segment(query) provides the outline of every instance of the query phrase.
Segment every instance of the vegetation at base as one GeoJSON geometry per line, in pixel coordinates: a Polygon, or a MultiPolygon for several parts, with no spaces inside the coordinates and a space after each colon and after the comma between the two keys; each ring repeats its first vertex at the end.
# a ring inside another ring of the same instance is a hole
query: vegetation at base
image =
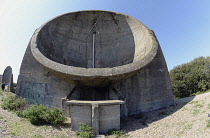
{"type": "Polygon", "coordinates": [[[15,92],[16,94],[17,84],[18,83],[13,83],[14,94],[15,92]]]}
{"type": "Polygon", "coordinates": [[[171,80],[173,90],[175,98],[179,98],[190,97],[188,96],[199,94],[206,91],[210,89],[210,57],[199,57],[188,63],[180,65],[174,68],[169,72],[171,80]]]}
{"type": "Polygon", "coordinates": [[[63,113],[60,109],[53,107],[55,108],[49,108],[45,106],[41,105],[31,105],[29,108],[23,111],[22,116],[28,118],[32,124],[37,125],[47,124],[51,124],[55,125],[62,124],[66,121],[66,118],[63,113]]]}
{"type": "Polygon", "coordinates": [[[62,111],[60,109],[53,107],[55,108],[49,108],[45,106],[41,105],[31,105],[28,107],[25,99],[15,97],[14,95],[10,95],[6,97],[2,97],[2,102],[1,107],[6,110],[13,111],[20,117],[23,117],[28,118],[31,123],[35,125],[51,124],[53,125],[64,124],[64,123],[66,120],[66,118],[62,111]]]}
{"type": "Polygon", "coordinates": [[[13,95],[10,95],[6,97],[2,97],[2,102],[1,107],[6,110],[13,111],[15,111],[24,109],[26,104],[26,100],[21,98],[18,98],[13,95]]]}
{"type": "Polygon", "coordinates": [[[126,137],[125,133],[126,135],[126,133],[122,131],[120,131],[116,129],[112,129],[107,132],[109,135],[114,135],[116,137],[114,138],[119,138],[123,136],[124,137],[126,137]]]}
{"type": "Polygon", "coordinates": [[[79,128],[80,130],[81,131],[76,131],[76,135],[81,138],[89,138],[93,137],[93,131],[91,126],[90,128],[87,124],[81,123],[79,128]]]}

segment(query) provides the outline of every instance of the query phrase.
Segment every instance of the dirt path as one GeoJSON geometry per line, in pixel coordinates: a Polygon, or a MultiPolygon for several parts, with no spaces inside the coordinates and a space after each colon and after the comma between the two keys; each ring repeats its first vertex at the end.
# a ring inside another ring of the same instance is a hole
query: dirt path
{"type": "MultiPolygon", "coordinates": [[[[122,131],[125,131],[129,138],[178,138],[182,137],[187,138],[210,138],[210,128],[207,127],[207,122],[210,117],[208,119],[208,114],[210,111],[210,92],[193,97],[191,97],[175,100],[175,105],[168,108],[155,111],[149,113],[141,114],[130,117],[122,122],[122,131]]],[[[45,125],[43,126],[37,126],[31,125],[29,121],[25,119],[17,117],[15,113],[9,112],[0,108],[0,137],[23,138],[76,138],[75,133],[70,130],[69,126],[61,127],[54,127],[45,125]]],[[[115,136],[107,136],[109,138],[111,138],[115,136]]],[[[0,101],[2,96],[0,95],[0,101]]]]}

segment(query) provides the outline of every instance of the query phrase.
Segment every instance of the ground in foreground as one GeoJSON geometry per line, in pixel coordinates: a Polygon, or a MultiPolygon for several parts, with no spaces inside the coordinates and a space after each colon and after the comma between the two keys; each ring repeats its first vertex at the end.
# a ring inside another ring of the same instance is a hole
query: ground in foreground
{"type": "MultiPolygon", "coordinates": [[[[136,115],[122,121],[122,131],[126,132],[127,137],[134,138],[164,138],[187,137],[192,138],[190,137],[208,138],[210,135],[210,127],[207,127],[208,119],[209,121],[208,113],[210,113],[210,92],[203,94],[199,95],[175,100],[175,105],[168,108],[155,111],[143,114],[136,115]]],[[[20,138],[29,138],[27,137],[36,138],[74,138],[76,137],[75,133],[71,131],[69,125],[57,127],[45,125],[41,126],[37,126],[31,125],[27,119],[17,117],[15,113],[4,110],[0,107],[0,137],[9,137],[20,138]]],[[[1,103],[1,99],[4,94],[0,94],[0,105],[1,103]]],[[[107,136],[109,138],[111,138],[115,136],[107,136]]]]}

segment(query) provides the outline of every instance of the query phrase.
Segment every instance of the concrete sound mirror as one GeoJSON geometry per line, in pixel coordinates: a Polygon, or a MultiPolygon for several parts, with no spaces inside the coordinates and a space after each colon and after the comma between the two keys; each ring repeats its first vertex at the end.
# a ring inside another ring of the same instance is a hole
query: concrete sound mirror
{"type": "MultiPolygon", "coordinates": [[[[85,118],[97,112],[100,119],[103,114],[102,111],[107,112],[116,108],[117,117],[112,120],[119,122],[118,118],[142,112],[150,111],[169,106],[173,101],[173,94],[167,67],[162,51],[154,32],[139,21],[127,15],[109,11],[97,11],[81,11],[68,13],[54,18],[43,25],[35,31],[26,50],[22,63],[18,79],[17,94],[21,97],[26,98],[30,103],[43,104],[47,106],[63,108],[65,110],[69,109],[68,104],[70,107],[70,113],[74,114],[72,105],[78,105],[77,109],[82,105],[87,106],[86,112],[88,113],[80,118],[85,118]],[[101,104],[105,107],[100,107],[101,104]]],[[[108,124],[106,128],[99,123],[103,123],[107,121],[101,119],[98,123],[103,127],[96,131],[103,133],[108,129],[112,128],[113,124],[108,124]]],[[[93,126],[98,124],[86,120],[86,123],[93,126]]],[[[78,124],[77,119],[73,124],[78,124]]],[[[75,125],[75,130],[79,128],[75,125]]]]}

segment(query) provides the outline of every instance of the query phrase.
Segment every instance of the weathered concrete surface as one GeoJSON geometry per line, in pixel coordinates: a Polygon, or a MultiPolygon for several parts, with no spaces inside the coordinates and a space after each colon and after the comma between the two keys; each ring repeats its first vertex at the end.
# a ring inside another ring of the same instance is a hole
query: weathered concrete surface
{"type": "MultiPolygon", "coordinates": [[[[62,108],[61,102],[61,98],[66,97],[74,87],[73,85],[58,78],[53,75],[44,67],[36,61],[32,55],[30,48],[31,47],[28,47],[25,53],[20,70],[20,75],[18,76],[17,91],[17,95],[27,99],[28,102],[33,103],[39,104],[43,104],[50,107],[57,107],[62,108]]],[[[78,99],[78,96],[75,96],[76,93],[72,95],[72,99],[74,96],[74,99],[78,99]]]]}
{"type": "Polygon", "coordinates": [[[146,26],[137,20],[129,16],[118,13],[106,11],[81,11],[66,14],[57,17],[48,22],[36,30],[30,41],[23,59],[18,79],[17,94],[32,103],[42,104],[50,106],[62,107],[62,98],[67,97],[71,100],[125,100],[126,104],[121,106],[121,116],[125,116],[147,111],[149,111],[168,106],[173,103],[173,95],[168,72],[164,57],[162,51],[153,31],[149,30],[146,26]],[[95,52],[95,68],[92,68],[92,58],[93,32],[96,31],[95,52]],[[96,20],[97,24],[94,30],[90,32],[96,20]],[[100,20],[97,20],[101,16],[100,20]]]}
{"type": "Polygon", "coordinates": [[[72,83],[76,85],[96,87],[101,86],[106,86],[110,84],[116,83],[123,79],[133,74],[140,69],[148,64],[154,57],[156,55],[158,44],[152,32],[147,27],[137,20],[129,16],[113,12],[93,11],[85,11],[83,12],[77,12],[63,15],[53,19],[36,30],[31,40],[30,45],[31,50],[34,57],[39,63],[46,67],[55,75],[61,79],[72,83]],[[96,21],[97,23],[96,29],[95,50],[95,68],[92,68],[93,52],[93,46],[92,32],[88,35],[92,28],[96,21]]]}
{"type": "Polygon", "coordinates": [[[13,84],[13,77],[12,68],[9,66],[7,66],[4,71],[3,74],[2,79],[2,83],[6,83],[4,84],[8,85],[8,91],[14,92],[12,91],[14,91],[13,84]]]}
{"type": "Polygon", "coordinates": [[[93,128],[93,131],[94,135],[102,134],[106,134],[108,130],[115,129],[120,130],[120,104],[124,104],[125,102],[120,100],[116,100],[96,101],[84,101],[74,100],[70,100],[65,103],[70,109],[70,113],[68,116],[70,115],[71,121],[71,126],[73,131],[78,131],[81,123],[84,123],[93,128]]]}
{"type": "MultiPolygon", "coordinates": [[[[156,55],[152,61],[145,67],[140,70],[136,75],[128,79],[122,81],[114,86],[117,90],[119,92],[118,94],[126,100],[126,104],[122,106],[121,111],[121,115],[127,116],[128,115],[137,114],[137,113],[150,111],[162,108],[171,105],[174,101],[173,95],[172,88],[167,67],[162,51],[160,47],[158,47],[158,50],[156,55]]],[[[110,94],[110,99],[116,99],[121,97],[117,96],[113,91],[110,94]]]]}

